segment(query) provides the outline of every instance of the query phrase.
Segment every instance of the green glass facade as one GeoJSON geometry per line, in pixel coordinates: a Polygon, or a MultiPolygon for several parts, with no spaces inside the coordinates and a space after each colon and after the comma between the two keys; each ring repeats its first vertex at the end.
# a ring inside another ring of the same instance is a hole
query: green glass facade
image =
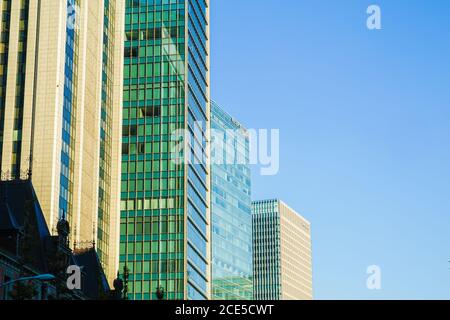
{"type": "MultiPolygon", "coordinates": [[[[10,172],[12,177],[19,177],[21,173],[20,170],[21,165],[22,139],[23,118],[24,108],[25,79],[26,63],[27,41],[28,26],[29,6],[29,0],[18,0],[19,2],[20,13],[18,42],[17,63],[17,70],[14,107],[13,140],[10,172]]],[[[11,13],[11,5],[10,1],[4,1],[4,8],[10,12],[4,14],[2,18],[5,29],[7,24],[11,13]]],[[[4,100],[2,103],[3,114],[0,118],[1,122],[4,118],[4,100]]],[[[2,72],[6,73],[7,61],[2,72]]],[[[7,86],[3,86],[3,90],[5,90],[7,86]]],[[[0,142],[4,139],[0,138],[0,142]]]]}
{"type": "Polygon", "coordinates": [[[71,24],[76,21],[80,20],[74,8],[79,5],[78,0],[67,0],[66,38],[65,47],[64,84],[64,89],[63,93],[64,97],[63,103],[62,126],[61,139],[62,145],[60,157],[61,161],[60,180],[59,217],[66,217],[69,221],[73,221],[73,193],[75,146],[76,127],[77,91],[77,83],[79,44],[79,35],[76,29],[71,24]]]}
{"type": "Polygon", "coordinates": [[[109,233],[110,217],[110,204],[108,199],[110,199],[111,173],[111,157],[113,110],[113,82],[112,77],[114,73],[114,45],[120,45],[115,43],[114,33],[116,5],[120,5],[120,3],[113,0],[104,1],[103,51],[102,62],[103,69],[102,72],[102,92],[100,134],[100,153],[98,205],[97,245],[97,250],[100,261],[104,264],[109,259],[109,241],[110,237],[109,233]]]}
{"type": "MultiPolygon", "coordinates": [[[[207,2],[199,0],[127,0],[125,17],[124,82],[121,192],[120,271],[125,267],[129,270],[128,299],[147,300],[157,299],[157,288],[164,289],[166,299],[206,299],[210,298],[209,264],[208,169],[203,158],[195,164],[189,162],[179,163],[175,161],[175,142],[171,138],[171,133],[180,129],[186,130],[192,136],[198,127],[203,134],[209,124],[208,48],[207,2]]],[[[200,148],[202,155],[206,154],[206,140],[202,134],[200,139],[193,139],[183,154],[187,158],[193,154],[195,148],[200,148]]]]}
{"type": "Polygon", "coordinates": [[[216,103],[212,102],[211,109],[212,146],[211,157],[213,161],[211,168],[212,183],[211,204],[212,230],[212,298],[219,300],[248,300],[253,299],[252,234],[251,195],[251,173],[249,163],[249,137],[246,129],[218,106],[216,103]]]}
{"type": "Polygon", "coordinates": [[[0,33],[0,167],[1,167],[3,156],[3,149],[4,129],[5,125],[4,118],[5,120],[6,98],[7,70],[8,66],[9,41],[10,29],[11,4],[11,0],[6,0],[8,1],[4,1],[4,5],[1,12],[0,33]]]}
{"type": "Polygon", "coordinates": [[[254,298],[257,300],[278,300],[282,299],[281,284],[280,227],[279,200],[268,200],[252,202],[253,236],[254,290],[254,298]]]}

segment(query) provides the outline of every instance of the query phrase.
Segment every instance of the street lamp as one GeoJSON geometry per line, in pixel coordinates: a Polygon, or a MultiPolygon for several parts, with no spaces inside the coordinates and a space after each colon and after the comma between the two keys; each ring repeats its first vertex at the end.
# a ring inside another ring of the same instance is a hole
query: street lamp
{"type": "Polygon", "coordinates": [[[19,282],[33,280],[37,280],[45,282],[54,280],[55,278],[56,277],[50,274],[41,274],[39,275],[28,277],[24,277],[9,281],[1,285],[0,284],[0,288],[10,285],[14,283],[19,282]]]}

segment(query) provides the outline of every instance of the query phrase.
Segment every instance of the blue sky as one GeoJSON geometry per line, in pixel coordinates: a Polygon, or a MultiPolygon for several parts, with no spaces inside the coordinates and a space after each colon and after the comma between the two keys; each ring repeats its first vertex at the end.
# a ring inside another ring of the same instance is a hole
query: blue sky
{"type": "Polygon", "coordinates": [[[279,175],[262,178],[255,169],[253,183],[253,199],[280,198],[312,221],[315,299],[450,299],[450,131],[450,0],[375,0],[371,1],[357,0],[213,0],[211,5],[212,95],[217,102],[249,128],[279,128],[281,137],[281,165],[279,175]],[[369,31],[366,27],[366,8],[372,4],[380,5],[382,12],[382,31],[369,31]],[[366,288],[366,268],[370,265],[380,265],[382,272],[382,290],[372,292],[366,288]]]}

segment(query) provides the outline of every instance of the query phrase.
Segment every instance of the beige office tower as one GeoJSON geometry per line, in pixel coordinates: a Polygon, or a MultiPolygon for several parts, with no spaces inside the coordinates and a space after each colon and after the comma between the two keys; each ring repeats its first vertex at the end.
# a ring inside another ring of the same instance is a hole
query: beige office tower
{"type": "Polygon", "coordinates": [[[312,278],[312,265],[310,223],[300,215],[280,200],[267,200],[252,202],[253,238],[254,289],[254,299],[259,300],[309,300],[313,299],[312,278]]]}
{"type": "Polygon", "coordinates": [[[95,242],[102,263],[110,280],[118,270],[118,229],[120,194],[120,153],[123,52],[124,0],[1,0],[0,5],[1,20],[0,33],[0,163],[3,180],[22,178],[32,172],[32,181],[50,229],[53,233],[57,220],[64,216],[68,218],[71,228],[71,242],[75,247],[87,242],[95,242]]]}

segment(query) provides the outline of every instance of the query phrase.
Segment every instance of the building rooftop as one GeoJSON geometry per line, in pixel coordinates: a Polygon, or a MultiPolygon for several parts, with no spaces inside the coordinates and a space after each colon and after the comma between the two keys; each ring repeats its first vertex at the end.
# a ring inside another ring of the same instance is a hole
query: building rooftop
{"type": "MultiPolygon", "coordinates": [[[[72,251],[68,248],[61,248],[60,236],[52,236],[49,230],[31,181],[27,180],[0,181],[0,250],[12,259],[23,262],[27,268],[41,274],[46,273],[55,274],[55,263],[59,266],[57,259],[59,252],[63,252],[67,257],[67,266],[76,265],[82,268],[83,285],[81,290],[84,296],[90,299],[99,299],[103,293],[108,294],[109,286],[101,264],[94,246],[81,250],[72,251]]],[[[60,221],[68,224],[65,220],[60,221]]],[[[62,270],[63,275],[66,270],[62,270]]]]}

